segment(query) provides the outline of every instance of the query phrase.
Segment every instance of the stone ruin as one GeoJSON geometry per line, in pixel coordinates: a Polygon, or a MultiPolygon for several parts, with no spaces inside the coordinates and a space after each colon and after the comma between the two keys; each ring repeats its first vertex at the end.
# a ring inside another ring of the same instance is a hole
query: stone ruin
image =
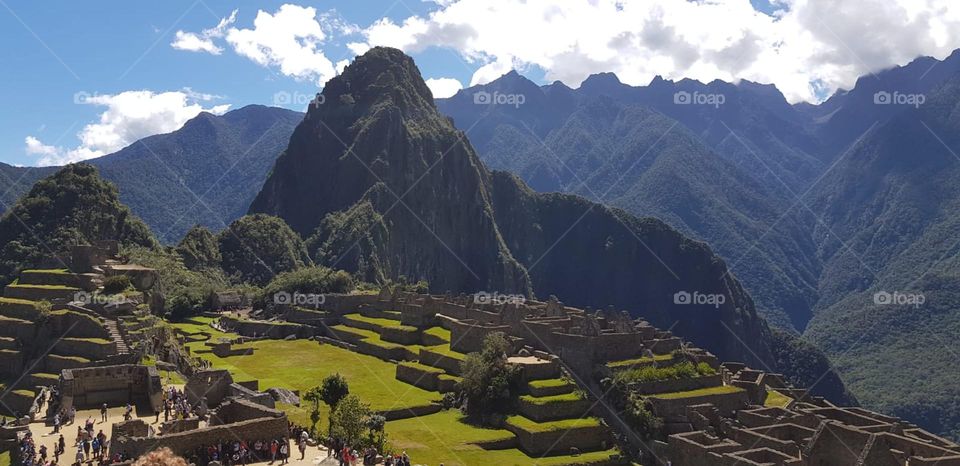
{"type": "Polygon", "coordinates": [[[155,367],[139,365],[128,364],[124,365],[63,369],[60,379],[60,406],[67,411],[72,407],[79,409],[88,409],[98,407],[105,403],[112,406],[118,406],[128,404],[139,405],[144,404],[155,413],[162,408],[162,389],[160,377],[155,367]]]}
{"type": "MultiPolygon", "coordinates": [[[[644,464],[683,466],[765,465],[842,466],[908,466],[925,465],[960,466],[960,446],[903,421],[861,409],[839,407],[787,384],[781,375],[752,369],[738,363],[720,363],[715,356],[620,310],[609,309],[599,312],[567,307],[552,295],[546,302],[532,301],[504,304],[478,303],[471,294],[435,296],[392,292],[384,287],[378,295],[329,295],[322,309],[334,317],[353,312],[373,316],[398,310],[402,324],[422,329],[438,325],[451,331],[451,350],[463,353],[478,351],[485,336],[498,331],[508,335],[518,356],[510,360],[556,362],[586,380],[614,373],[608,363],[636,359],[652,361],[687,361],[712,367],[716,375],[630,387],[647,400],[656,415],[665,421],[663,432],[667,441],[636,442],[629,434],[626,441],[644,452],[644,464]],[[657,397],[648,394],[690,392],[712,387],[728,387],[726,391],[686,397],[657,397]],[[764,407],[767,395],[774,390],[789,398],[787,407],[764,407]]],[[[411,355],[401,352],[375,355],[394,360],[410,360],[411,355]]],[[[337,334],[322,337],[335,342],[337,334]]]]}
{"type": "Polygon", "coordinates": [[[188,379],[184,389],[184,394],[199,416],[183,419],[170,420],[162,423],[159,429],[155,429],[139,418],[115,424],[113,429],[111,451],[135,457],[158,448],[166,447],[188,458],[197,447],[206,447],[220,441],[281,439],[289,437],[289,423],[285,412],[275,409],[273,396],[268,392],[258,392],[257,381],[236,383],[227,370],[203,370],[196,373],[188,379]]]}

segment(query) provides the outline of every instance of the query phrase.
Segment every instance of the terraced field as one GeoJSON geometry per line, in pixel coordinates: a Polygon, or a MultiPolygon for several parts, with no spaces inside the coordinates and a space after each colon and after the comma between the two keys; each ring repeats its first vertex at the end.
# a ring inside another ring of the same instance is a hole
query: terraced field
{"type": "MultiPolygon", "coordinates": [[[[401,324],[398,312],[373,315],[350,314],[331,330],[352,349],[306,340],[268,340],[241,345],[255,349],[253,355],[222,357],[204,351],[206,338],[232,337],[209,326],[211,319],[200,318],[170,325],[192,338],[187,345],[196,355],[213,363],[214,367],[230,370],[238,380],[258,379],[262,390],[273,386],[302,390],[318,385],[325,376],[338,372],[348,380],[351,391],[377,411],[396,412],[407,409],[413,412],[392,417],[386,428],[391,445],[398,450],[406,450],[416,462],[426,464],[467,465],[481,464],[526,465],[606,464],[614,453],[606,428],[588,414],[590,403],[576,395],[574,385],[560,377],[559,369],[547,378],[531,381],[518,415],[512,416],[501,429],[482,428],[466,423],[458,410],[441,411],[434,403],[459,380],[460,363],[466,356],[450,349],[450,331],[440,327],[419,329],[401,324]],[[583,454],[571,456],[567,443],[576,442],[583,454]],[[409,338],[417,342],[401,344],[395,340],[409,338]],[[540,417],[536,422],[527,416],[540,417]]],[[[290,406],[282,406],[296,422],[306,422],[306,409],[290,406]]],[[[321,429],[329,415],[324,410],[321,416],[321,429]]]]}

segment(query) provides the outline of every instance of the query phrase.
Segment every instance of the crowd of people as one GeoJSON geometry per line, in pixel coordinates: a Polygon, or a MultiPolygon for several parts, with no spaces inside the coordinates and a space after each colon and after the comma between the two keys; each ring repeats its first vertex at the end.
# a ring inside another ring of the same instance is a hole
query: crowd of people
{"type": "MultiPolygon", "coordinates": [[[[376,448],[371,447],[363,448],[359,451],[345,442],[337,438],[329,437],[326,442],[329,457],[333,457],[338,460],[340,466],[356,466],[361,464],[365,466],[369,466],[376,465],[381,458],[376,448]]],[[[399,454],[385,453],[382,458],[383,466],[411,466],[411,462],[410,458],[405,451],[399,454]]]]}
{"type": "Polygon", "coordinates": [[[287,464],[290,459],[290,446],[287,438],[276,438],[275,439],[239,440],[235,439],[229,440],[223,440],[205,447],[199,447],[185,455],[188,462],[200,466],[204,466],[214,461],[224,466],[231,466],[244,465],[268,461],[272,464],[287,464]]]}

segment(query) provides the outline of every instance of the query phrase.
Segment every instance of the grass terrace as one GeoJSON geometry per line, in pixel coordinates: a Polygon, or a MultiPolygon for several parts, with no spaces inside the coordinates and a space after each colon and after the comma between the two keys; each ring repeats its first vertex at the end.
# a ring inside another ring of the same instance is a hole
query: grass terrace
{"type": "Polygon", "coordinates": [[[575,457],[566,455],[541,458],[531,458],[517,448],[486,450],[475,444],[505,441],[515,437],[507,429],[483,428],[466,423],[460,412],[456,410],[449,410],[425,416],[388,422],[386,426],[390,443],[397,450],[406,451],[416,463],[433,465],[442,463],[447,466],[481,465],[485,464],[503,466],[526,466],[530,465],[549,466],[599,464],[608,460],[613,451],[585,453],[575,457]]]}
{"type": "Polygon", "coordinates": [[[674,354],[667,354],[663,355],[654,355],[654,357],[643,357],[626,360],[607,362],[606,367],[617,370],[627,369],[633,366],[639,366],[655,364],[655,363],[672,361],[674,358],[674,354]]]}
{"type": "Polygon", "coordinates": [[[418,328],[404,325],[398,320],[382,318],[367,317],[357,313],[354,314],[350,314],[344,315],[344,317],[354,321],[366,323],[377,327],[386,328],[393,328],[407,331],[416,332],[418,328]]]}
{"type": "Polygon", "coordinates": [[[575,391],[570,393],[540,397],[529,395],[522,395],[520,398],[522,401],[538,405],[544,405],[556,403],[564,403],[577,401],[581,401],[583,399],[575,391]]]}
{"type": "Polygon", "coordinates": [[[555,421],[539,423],[520,415],[515,415],[507,418],[505,422],[510,425],[527,432],[536,433],[559,431],[585,427],[597,427],[601,425],[600,421],[596,418],[585,418],[567,419],[555,421]]]}
{"type": "Polygon", "coordinates": [[[423,331],[424,334],[432,336],[445,341],[449,343],[451,340],[451,332],[443,327],[432,327],[423,331]]]}
{"type": "Polygon", "coordinates": [[[787,396],[786,396],[775,390],[767,390],[767,396],[764,402],[764,406],[769,407],[779,407],[784,408],[790,404],[794,400],[787,396]]]}
{"type": "Polygon", "coordinates": [[[712,395],[717,395],[730,394],[745,391],[742,389],[737,387],[726,385],[682,392],[667,393],[651,395],[652,398],[665,399],[678,399],[689,398],[712,395]]]}

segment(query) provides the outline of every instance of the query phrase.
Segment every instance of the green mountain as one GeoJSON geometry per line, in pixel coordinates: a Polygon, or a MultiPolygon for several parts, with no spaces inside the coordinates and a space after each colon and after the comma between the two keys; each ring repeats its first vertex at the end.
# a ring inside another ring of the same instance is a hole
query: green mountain
{"type": "MultiPolygon", "coordinates": [[[[119,189],[121,200],[148,224],[163,243],[177,243],[191,227],[197,224],[219,231],[244,214],[265,178],[276,157],[287,143],[295,125],[302,119],[303,114],[283,109],[252,105],[219,116],[203,112],[175,132],[144,138],[115,153],[87,161],[99,169],[102,177],[114,183],[119,189]]],[[[0,200],[9,206],[38,179],[52,172],[57,168],[18,168],[0,165],[0,189],[7,193],[0,200]]]]}
{"type": "MultiPolygon", "coordinates": [[[[308,239],[309,251],[320,265],[345,269],[373,282],[404,277],[413,280],[426,279],[435,291],[553,294],[572,305],[625,308],[706,347],[722,358],[737,359],[797,375],[792,367],[778,367],[776,355],[793,337],[773,333],[756,312],[752,299],[705,244],[691,240],[659,220],[634,216],[573,195],[535,193],[514,175],[488,171],[462,132],[440,114],[412,59],[394,49],[376,48],[362,56],[323,88],[324,103],[310,109],[251,207],[251,212],[278,215],[308,239]],[[726,301],[717,307],[677,303],[674,294],[683,291],[723,295],[726,301]]],[[[846,400],[843,386],[821,354],[807,351],[797,358],[827,374],[816,390],[839,400],[846,400]]],[[[801,385],[812,385],[816,380],[796,380],[801,385]]]]}
{"type": "MultiPolygon", "coordinates": [[[[816,247],[806,222],[782,183],[770,184],[768,171],[737,163],[737,154],[722,155],[708,145],[712,136],[694,130],[661,112],[643,104],[622,102],[659,101],[666,91],[634,95],[639,91],[619,83],[613,75],[591,78],[576,92],[557,84],[540,88],[515,73],[481,87],[473,88],[439,104],[481,149],[481,157],[491,165],[517,174],[538,191],[575,193],[592,200],[619,207],[635,215],[657,217],[691,237],[704,240],[729,263],[755,300],[763,316],[781,328],[802,330],[812,316],[821,264],[816,260],[816,247]],[[474,105],[472,95],[477,92],[525,95],[523,106],[474,105]]],[[[754,121],[740,114],[762,105],[730,85],[725,96],[741,92],[742,110],[726,110],[728,126],[742,128],[730,138],[745,142],[751,126],[738,120],[754,121]]],[[[689,125],[724,128],[719,122],[710,126],[698,121],[707,117],[695,112],[675,115],[687,119],[689,125]]],[[[719,145],[731,142],[714,138],[719,145]]],[[[659,89],[667,83],[651,84],[659,89]]]]}
{"type": "Polygon", "coordinates": [[[116,187],[101,178],[93,166],[86,164],[74,164],[61,169],[52,175],[37,182],[0,220],[0,283],[8,283],[15,278],[20,269],[68,253],[70,246],[77,244],[89,244],[98,240],[116,240],[125,245],[156,246],[156,241],[148,227],[120,202],[116,187]]]}
{"type": "Polygon", "coordinates": [[[902,112],[872,132],[829,172],[812,195],[811,209],[824,221],[818,231],[824,265],[821,305],[807,329],[807,338],[825,350],[839,366],[846,380],[866,405],[919,423],[933,430],[960,437],[960,389],[955,382],[956,363],[960,348],[955,336],[960,332],[960,211],[960,123],[960,76],[955,76],[938,89],[927,94],[923,106],[902,112]],[[923,304],[916,304],[916,295],[924,298],[923,304]],[[884,303],[889,292],[892,304],[884,303]]]}
{"type": "Polygon", "coordinates": [[[16,167],[0,162],[0,214],[4,213],[16,204],[17,200],[31,188],[36,181],[55,172],[57,168],[51,167],[16,167]]]}

